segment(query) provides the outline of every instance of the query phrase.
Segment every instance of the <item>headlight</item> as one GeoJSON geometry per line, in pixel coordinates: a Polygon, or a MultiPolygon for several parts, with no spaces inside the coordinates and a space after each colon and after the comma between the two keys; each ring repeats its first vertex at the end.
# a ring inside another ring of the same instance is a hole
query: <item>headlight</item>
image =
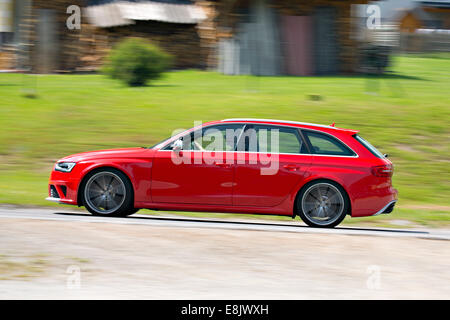
{"type": "Polygon", "coordinates": [[[75,162],[57,162],[55,166],[55,171],[67,172],[71,172],[71,171],[76,164],[75,162]]]}

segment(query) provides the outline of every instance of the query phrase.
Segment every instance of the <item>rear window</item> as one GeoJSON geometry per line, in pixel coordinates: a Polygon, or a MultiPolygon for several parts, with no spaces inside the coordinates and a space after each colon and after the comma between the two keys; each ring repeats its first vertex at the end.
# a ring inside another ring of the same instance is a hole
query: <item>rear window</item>
{"type": "Polygon", "coordinates": [[[309,141],[312,148],[312,153],[317,154],[323,155],[340,156],[356,156],[355,153],[342,143],[337,140],[331,136],[324,134],[316,132],[307,131],[303,131],[305,136],[309,141]]]}
{"type": "Polygon", "coordinates": [[[362,137],[358,135],[354,135],[354,138],[358,141],[368,150],[375,156],[379,158],[384,158],[384,155],[379,151],[372,145],[366,140],[362,138],[362,137]]]}

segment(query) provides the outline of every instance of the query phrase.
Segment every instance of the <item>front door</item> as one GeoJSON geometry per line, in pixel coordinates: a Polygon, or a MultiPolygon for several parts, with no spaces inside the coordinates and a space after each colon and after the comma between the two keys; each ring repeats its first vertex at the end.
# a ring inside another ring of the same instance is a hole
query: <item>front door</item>
{"type": "Polygon", "coordinates": [[[227,159],[233,156],[236,142],[243,125],[233,124],[225,124],[223,125],[215,125],[203,128],[200,132],[192,132],[183,137],[183,149],[178,152],[172,151],[170,145],[157,151],[153,160],[151,193],[153,202],[164,203],[197,204],[224,205],[232,205],[232,199],[234,166],[233,162],[227,163],[227,159]]]}

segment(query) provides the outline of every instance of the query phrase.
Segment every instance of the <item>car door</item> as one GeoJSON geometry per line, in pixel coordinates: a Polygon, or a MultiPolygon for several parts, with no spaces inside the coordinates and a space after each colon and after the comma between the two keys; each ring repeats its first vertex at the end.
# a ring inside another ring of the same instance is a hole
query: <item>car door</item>
{"type": "Polygon", "coordinates": [[[295,127],[264,125],[248,125],[239,143],[238,149],[244,149],[244,152],[239,152],[235,172],[235,184],[233,192],[233,204],[237,206],[247,206],[270,207],[280,204],[306,177],[313,158],[309,153],[300,131],[295,127]]]}
{"type": "Polygon", "coordinates": [[[229,160],[233,156],[237,138],[242,131],[243,125],[237,124],[224,124],[206,127],[183,136],[183,149],[178,152],[173,151],[169,145],[156,152],[153,162],[151,194],[153,202],[164,203],[227,205],[232,205],[233,175],[234,168],[233,162],[229,160]]]}

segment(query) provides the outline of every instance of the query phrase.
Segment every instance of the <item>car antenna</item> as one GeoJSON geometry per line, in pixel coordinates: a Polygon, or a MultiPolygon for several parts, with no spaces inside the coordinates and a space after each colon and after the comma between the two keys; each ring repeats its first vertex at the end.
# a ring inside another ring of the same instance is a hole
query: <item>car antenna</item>
{"type": "Polygon", "coordinates": [[[334,122],[329,126],[334,127],[335,127],[335,122],[334,122]]]}

